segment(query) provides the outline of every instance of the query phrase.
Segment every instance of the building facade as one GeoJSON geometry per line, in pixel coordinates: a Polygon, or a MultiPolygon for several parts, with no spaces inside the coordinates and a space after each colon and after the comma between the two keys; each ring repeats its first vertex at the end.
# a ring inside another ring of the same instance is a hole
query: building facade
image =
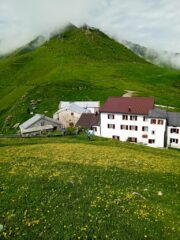
{"type": "Polygon", "coordinates": [[[80,118],[83,113],[87,113],[90,111],[86,109],[80,107],[75,104],[71,104],[66,107],[62,108],[56,112],[53,116],[53,120],[54,119],[58,121],[62,124],[64,128],[73,127],[74,127],[80,118]]]}
{"type": "Polygon", "coordinates": [[[100,136],[108,138],[116,139],[122,141],[127,141],[141,144],[153,147],[163,148],[166,147],[173,147],[180,148],[180,113],[169,113],[161,109],[155,108],[153,98],[135,97],[130,98],[118,97],[110,97],[100,109],[100,136]]]}
{"type": "Polygon", "coordinates": [[[168,112],[167,115],[168,115],[168,119],[167,134],[167,146],[170,147],[176,148],[180,148],[180,113],[176,112],[168,112]]]}
{"type": "Polygon", "coordinates": [[[166,130],[166,119],[163,119],[149,118],[145,115],[140,115],[116,113],[115,114],[109,113],[102,113],[100,114],[101,128],[101,136],[104,137],[110,138],[117,139],[121,141],[126,141],[138,143],[154,147],[164,147],[165,143],[164,135],[166,130]]]}
{"type": "Polygon", "coordinates": [[[53,131],[61,128],[61,124],[57,121],[53,119],[40,114],[35,114],[34,116],[25,122],[23,123],[19,126],[20,130],[22,136],[35,135],[41,134],[43,132],[53,131]]]}
{"type": "Polygon", "coordinates": [[[54,119],[57,120],[62,123],[65,128],[72,126],[75,126],[79,119],[80,119],[81,115],[85,113],[89,113],[94,114],[99,112],[100,102],[98,101],[81,101],[71,102],[61,101],[59,104],[59,109],[53,116],[54,119]]]}

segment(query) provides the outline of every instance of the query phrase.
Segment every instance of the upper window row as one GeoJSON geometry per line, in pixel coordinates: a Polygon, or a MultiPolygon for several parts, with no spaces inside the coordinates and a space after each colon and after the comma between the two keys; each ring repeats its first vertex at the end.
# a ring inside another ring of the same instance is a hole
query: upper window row
{"type": "Polygon", "coordinates": [[[179,129],[175,128],[171,128],[170,133],[175,133],[179,134],[179,129]]]}
{"type": "MultiPolygon", "coordinates": [[[[135,115],[129,115],[131,116],[127,115],[123,114],[125,115],[122,115],[122,120],[128,120],[128,119],[132,121],[137,121],[137,116],[135,115]]],[[[108,119],[115,119],[115,115],[113,114],[108,114],[108,119]]],[[[143,121],[147,121],[148,119],[145,115],[143,118],[143,121]]]]}
{"type": "MultiPolygon", "coordinates": [[[[137,121],[137,116],[135,115],[130,115],[130,120],[135,121],[137,121]]],[[[124,120],[128,120],[128,115],[123,115],[122,118],[124,120]]]]}
{"type": "MultiPolygon", "coordinates": [[[[137,121],[137,116],[133,115],[131,115],[130,117],[130,121],[131,120],[137,121]]],[[[108,119],[115,119],[115,115],[113,114],[108,114],[108,119]]],[[[128,120],[128,115],[123,115],[122,118],[124,120],[128,120]]]]}
{"type": "Polygon", "coordinates": [[[155,124],[162,125],[164,124],[164,121],[159,119],[151,119],[151,124],[155,124]]]}

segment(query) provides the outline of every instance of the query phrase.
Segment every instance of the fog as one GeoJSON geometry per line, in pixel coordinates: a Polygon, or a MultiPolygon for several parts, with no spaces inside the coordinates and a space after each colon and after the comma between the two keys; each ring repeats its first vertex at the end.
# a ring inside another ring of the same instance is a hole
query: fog
{"type": "MultiPolygon", "coordinates": [[[[86,23],[91,26],[98,28],[119,41],[123,39],[134,42],[147,47],[159,50],[159,51],[180,52],[180,26],[179,22],[180,16],[180,1],[176,0],[132,0],[60,0],[0,0],[0,55],[8,53],[24,45],[40,35],[44,35],[47,39],[51,33],[57,30],[61,30],[70,22],[76,26],[80,26],[86,23]]],[[[176,67],[180,65],[180,60],[179,55],[172,55],[168,58],[176,67]]]]}

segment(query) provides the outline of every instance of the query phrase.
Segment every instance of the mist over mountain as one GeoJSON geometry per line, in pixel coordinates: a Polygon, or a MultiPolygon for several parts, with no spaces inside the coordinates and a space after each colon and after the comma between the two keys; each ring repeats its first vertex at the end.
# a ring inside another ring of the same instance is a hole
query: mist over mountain
{"type": "Polygon", "coordinates": [[[25,45],[40,35],[46,36],[57,30],[59,28],[64,28],[69,21],[79,27],[86,23],[89,25],[97,28],[120,41],[123,39],[130,41],[149,48],[157,49],[162,51],[165,50],[169,52],[180,52],[180,44],[179,40],[180,34],[179,22],[180,6],[180,1],[176,0],[153,0],[149,1],[145,0],[138,0],[134,1],[130,0],[48,0],[33,0],[29,1],[19,0],[0,0],[0,54],[5,54],[25,45]]]}
{"type": "Polygon", "coordinates": [[[180,53],[176,53],[165,51],[157,50],[150,48],[145,47],[138,44],[133,43],[125,40],[121,42],[139,56],[156,65],[162,66],[163,67],[167,67],[176,69],[180,69],[180,53]]]}

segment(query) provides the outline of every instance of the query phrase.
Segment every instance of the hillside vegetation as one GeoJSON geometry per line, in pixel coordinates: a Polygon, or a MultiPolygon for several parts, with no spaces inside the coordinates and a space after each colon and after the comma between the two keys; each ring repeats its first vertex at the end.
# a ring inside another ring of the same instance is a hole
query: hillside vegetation
{"type": "Polygon", "coordinates": [[[3,228],[0,233],[0,239],[39,239],[48,240],[65,239],[84,240],[90,239],[129,240],[150,239],[154,240],[165,239],[179,240],[179,184],[180,152],[176,150],[162,150],[149,148],[132,144],[116,142],[110,140],[96,139],[90,143],[83,137],[73,138],[66,137],[58,139],[0,139],[0,172],[1,184],[0,223],[3,228]]]}
{"type": "Polygon", "coordinates": [[[178,64],[180,56],[180,54],[178,53],[169,52],[165,51],[160,51],[150,48],[145,47],[138,44],[133,43],[128,41],[123,41],[123,42],[125,45],[126,46],[136,54],[147,60],[147,61],[159,66],[164,67],[175,69],[179,69],[179,64],[178,64]]]}
{"type": "Polygon", "coordinates": [[[37,113],[45,113],[50,116],[56,111],[60,100],[99,100],[103,103],[109,95],[118,96],[122,95],[126,89],[137,91],[136,94],[142,96],[154,96],[158,104],[171,105],[180,109],[180,71],[165,69],[160,68],[149,63],[136,55],[125,47],[96,29],[78,28],[70,25],[62,34],[58,34],[54,36],[40,47],[34,48],[36,41],[8,56],[0,59],[0,94],[1,98],[0,105],[0,127],[2,132],[10,132],[14,124],[22,122],[30,117],[30,112],[37,113]],[[36,104],[31,104],[33,99],[36,104]]]}

